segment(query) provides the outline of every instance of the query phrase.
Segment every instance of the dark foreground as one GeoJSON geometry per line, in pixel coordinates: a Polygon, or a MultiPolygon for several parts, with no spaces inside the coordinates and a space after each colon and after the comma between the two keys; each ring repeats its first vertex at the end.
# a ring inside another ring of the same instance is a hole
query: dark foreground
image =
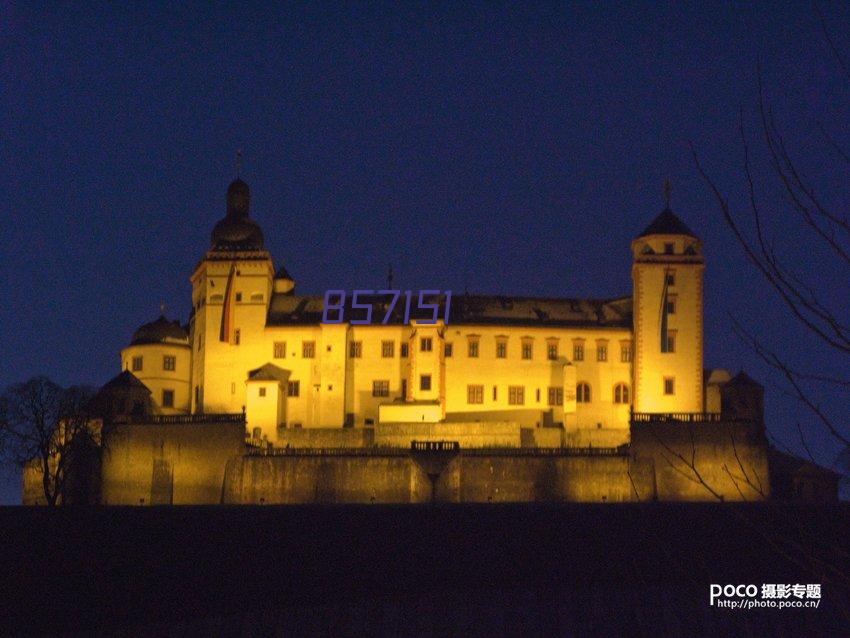
{"type": "Polygon", "coordinates": [[[850,506],[820,507],[645,504],[641,505],[483,506],[348,506],[125,508],[59,510],[0,508],[0,575],[0,634],[87,632],[129,635],[376,635],[640,635],[645,633],[684,635],[775,632],[844,633],[850,625],[847,579],[850,572],[850,506]],[[708,606],[711,584],[822,584],[822,598],[819,609],[728,609],[708,606]]]}

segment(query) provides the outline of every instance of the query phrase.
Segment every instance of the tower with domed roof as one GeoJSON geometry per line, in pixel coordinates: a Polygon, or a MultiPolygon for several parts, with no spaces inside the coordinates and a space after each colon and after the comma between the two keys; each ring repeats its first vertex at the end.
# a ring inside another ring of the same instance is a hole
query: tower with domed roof
{"type": "Polygon", "coordinates": [[[250,216],[250,191],[247,183],[238,177],[228,186],[225,216],[216,223],[212,231],[210,246],[191,276],[193,309],[190,324],[190,335],[192,351],[191,412],[241,412],[245,405],[245,362],[259,357],[269,300],[273,290],[274,268],[270,254],[264,247],[264,236],[259,226],[250,216]]]}
{"type": "Polygon", "coordinates": [[[669,187],[666,187],[666,207],[631,244],[632,252],[634,359],[633,371],[634,411],[656,413],[701,412],[703,408],[703,282],[704,261],[701,242],[682,220],[673,213],[669,206],[669,187]]]}
{"type": "Polygon", "coordinates": [[[129,371],[150,390],[150,399],[157,413],[169,415],[189,412],[190,402],[191,350],[187,330],[177,320],[172,321],[161,315],[158,319],[140,326],[134,333],[130,344],[121,351],[122,370],[129,371]]]}

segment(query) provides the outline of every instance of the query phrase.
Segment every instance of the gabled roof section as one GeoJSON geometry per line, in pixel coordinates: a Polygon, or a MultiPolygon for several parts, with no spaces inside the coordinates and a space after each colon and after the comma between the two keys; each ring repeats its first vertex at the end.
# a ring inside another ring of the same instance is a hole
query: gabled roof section
{"type": "Polygon", "coordinates": [[[637,237],[643,237],[653,235],[683,235],[698,238],[695,234],[679,217],[674,214],[670,208],[665,208],[637,237]]]}
{"type": "MultiPolygon", "coordinates": [[[[609,299],[544,298],[484,295],[458,295],[451,298],[448,325],[476,325],[535,326],[606,328],[632,328],[632,297],[609,299]]],[[[270,302],[267,318],[267,326],[308,325],[321,323],[324,305],[324,297],[274,294],[270,302]]],[[[358,303],[372,303],[372,324],[381,324],[392,299],[389,295],[358,296],[358,303]]],[[[404,325],[404,299],[402,295],[391,312],[387,324],[404,325]]],[[[344,312],[345,323],[353,319],[366,319],[366,310],[352,310],[350,294],[346,300],[344,312]]],[[[445,295],[425,296],[426,303],[438,305],[438,319],[445,319],[445,295]]],[[[433,311],[416,309],[415,297],[410,319],[432,319],[433,311]]]]}
{"type": "Polygon", "coordinates": [[[122,388],[140,388],[150,393],[149,388],[131,372],[129,370],[125,370],[114,377],[101,387],[100,390],[110,390],[122,388]]]}
{"type": "Polygon", "coordinates": [[[259,368],[249,371],[248,377],[248,381],[277,381],[281,382],[286,380],[288,374],[284,370],[270,363],[267,363],[259,368]]]}

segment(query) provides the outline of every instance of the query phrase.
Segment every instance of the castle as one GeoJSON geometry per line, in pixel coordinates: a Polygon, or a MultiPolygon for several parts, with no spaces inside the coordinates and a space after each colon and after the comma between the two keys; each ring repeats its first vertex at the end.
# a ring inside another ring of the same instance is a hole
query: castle
{"type": "Polygon", "coordinates": [[[697,235],[667,207],[631,242],[633,294],[615,299],[534,298],[422,292],[414,310],[402,312],[389,291],[360,291],[360,299],[337,290],[337,322],[329,321],[325,296],[298,296],[294,279],[282,265],[276,269],[259,226],[251,217],[249,186],[238,177],[227,189],[226,215],[213,226],[210,246],[191,274],[192,310],[187,326],[163,317],[140,327],[121,354],[122,373],[103,387],[94,402],[93,415],[103,423],[105,440],[98,498],[105,503],[363,502],[576,500],[589,501],[764,499],[770,494],[761,387],[745,375],[703,370],[703,246],[697,235]],[[372,309],[381,321],[367,318],[372,309]]]}

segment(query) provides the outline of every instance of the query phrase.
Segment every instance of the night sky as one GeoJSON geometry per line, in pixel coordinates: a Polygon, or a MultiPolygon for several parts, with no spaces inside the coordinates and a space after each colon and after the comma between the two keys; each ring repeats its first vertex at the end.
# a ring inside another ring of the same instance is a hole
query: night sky
{"type": "MultiPolygon", "coordinates": [[[[159,4],[78,6],[5,3],[0,10],[2,61],[0,261],[0,387],[42,373],[63,384],[101,384],[120,371],[119,352],[139,325],[156,317],[163,302],[168,316],[188,320],[191,272],[207,247],[213,224],[224,215],[225,190],[235,174],[235,150],[243,150],[242,176],[252,188],[252,216],[261,225],[276,266],[284,264],[298,282],[297,292],[380,287],[392,262],[396,287],[540,296],[609,297],[631,295],[629,242],[663,209],[662,183],[672,181],[672,208],[705,242],[705,366],[745,371],[765,383],[768,426],[773,439],[801,451],[795,423],[800,422],[819,461],[831,465],[838,447],[808,413],[778,388],[779,379],[734,335],[730,314],[798,365],[850,377],[846,364],[805,335],[745,258],[693,164],[689,141],[738,213],[747,212],[738,114],[752,139],[758,195],[781,254],[803,277],[811,277],[845,318],[850,279],[787,211],[768,167],[757,124],[757,65],[761,62],[765,93],[787,144],[822,196],[839,211],[848,211],[848,170],[824,142],[823,129],[850,149],[850,79],[842,75],[809,3],[536,4],[369,4],[271,7],[245,3],[212,9],[204,2],[175,9],[159,4]]],[[[821,7],[836,44],[850,57],[850,8],[838,4],[821,7]]],[[[847,394],[820,399],[832,414],[847,417],[847,394]]],[[[13,481],[0,490],[0,502],[17,502],[20,488],[13,481]]]]}

